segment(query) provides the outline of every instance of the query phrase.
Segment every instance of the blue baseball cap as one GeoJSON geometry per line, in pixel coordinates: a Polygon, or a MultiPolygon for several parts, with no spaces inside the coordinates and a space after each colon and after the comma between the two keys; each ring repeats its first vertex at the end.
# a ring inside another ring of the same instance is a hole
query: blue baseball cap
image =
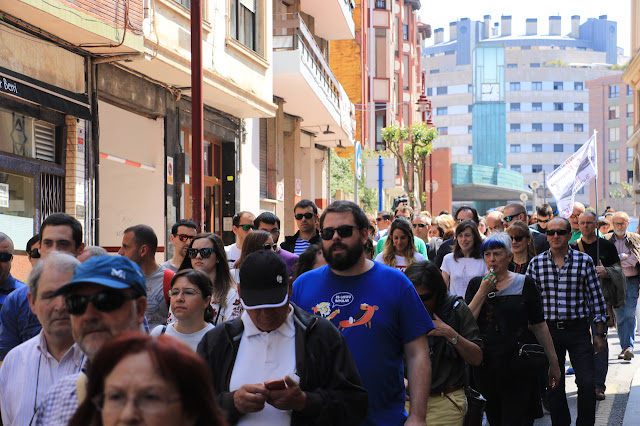
{"type": "Polygon", "coordinates": [[[140,267],[135,263],[129,259],[123,256],[118,256],[105,255],[101,256],[93,256],[80,265],[75,269],[73,277],[70,282],[58,289],[54,295],[66,294],[70,292],[75,286],[83,284],[96,284],[117,290],[132,289],[141,296],[147,296],[145,277],[140,267]]]}

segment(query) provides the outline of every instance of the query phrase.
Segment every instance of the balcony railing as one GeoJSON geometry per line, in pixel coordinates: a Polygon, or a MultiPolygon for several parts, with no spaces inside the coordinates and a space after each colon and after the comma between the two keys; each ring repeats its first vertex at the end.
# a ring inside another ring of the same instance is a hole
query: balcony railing
{"type": "Polygon", "coordinates": [[[302,61],[315,78],[317,82],[329,99],[336,107],[339,112],[339,101],[340,97],[338,88],[339,84],[322,53],[313,36],[297,12],[292,14],[280,14],[274,15],[273,34],[273,41],[274,51],[278,51],[301,50],[302,61]]]}

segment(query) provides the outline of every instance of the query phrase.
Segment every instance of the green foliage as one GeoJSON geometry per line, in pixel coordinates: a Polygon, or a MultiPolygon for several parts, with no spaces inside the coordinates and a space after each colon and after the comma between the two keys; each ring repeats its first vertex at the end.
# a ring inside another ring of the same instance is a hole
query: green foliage
{"type": "Polygon", "coordinates": [[[619,182],[620,188],[617,188],[609,193],[610,197],[613,198],[628,198],[632,197],[633,191],[633,187],[632,185],[625,182],[619,182]]]}
{"type": "MultiPolygon", "coordinates": [[[[354,176],[353,159],[349,158],[342,158],[337,155],[333,149],[330,152],[330,166],[331,170],[330,183],[331,200],[335,200],[336,196],[336,190],[341,190],[346,197],[353,198],[354,192],[354,176]]],[[[357,203],[362,206],[363,210],[368,213],[375,213],[378,209],[378,189],[365,188],[365,169],[363,166],[363,176],[358,182],[358,198],[357,203]]],[[[367,158],[377,157],[378,153],[370,150],[363,149],[363,161],[367,158]]]]}

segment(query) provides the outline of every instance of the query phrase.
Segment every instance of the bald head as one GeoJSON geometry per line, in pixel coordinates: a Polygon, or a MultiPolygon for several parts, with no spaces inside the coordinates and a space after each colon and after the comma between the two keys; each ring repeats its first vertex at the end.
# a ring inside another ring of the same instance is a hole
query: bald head
{"type": "Polygon", "coordinates": [[[629,216],[625,212],[619,211],[614,214],[612,219],[612,223],[614,232],[618,237],[622,237],[626,235],[626,231],[629,224],[629,216]]]}

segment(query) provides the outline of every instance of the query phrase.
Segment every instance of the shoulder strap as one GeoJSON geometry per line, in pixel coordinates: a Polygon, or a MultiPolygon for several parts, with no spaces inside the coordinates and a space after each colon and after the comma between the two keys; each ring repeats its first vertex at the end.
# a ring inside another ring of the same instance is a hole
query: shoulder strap
{"type": "Polygon", "coordinates": [[[81,371],[78,375],[76,382],[76,389],[77,399],[80,406],[86,398],[87,392],[87,375],[81,371]]]}
{"type": "Polygon", "coordinates": [[[161,335],[165,334],[165,333],[167,329],[167,325],[163,325],[162,332],[161,330],[161,335]]]}
{"type": "Polygon", "coordinates": [[[163,279],[163,292],[165,300],[167,307],[169,307],[170,301],[169,296],[169,292],[171,288],[171,281],[173,277],[174,273],[173,271],[167,268],[166,268],[164,272],[163,279]]]}
{"type": "Polygon", "coordinates": [[[585,253],[585,251],[583,243],[581,238],[579,238],[576,242],[578,246],[579,250],[580,251],[584,253],[585,253]]]}

